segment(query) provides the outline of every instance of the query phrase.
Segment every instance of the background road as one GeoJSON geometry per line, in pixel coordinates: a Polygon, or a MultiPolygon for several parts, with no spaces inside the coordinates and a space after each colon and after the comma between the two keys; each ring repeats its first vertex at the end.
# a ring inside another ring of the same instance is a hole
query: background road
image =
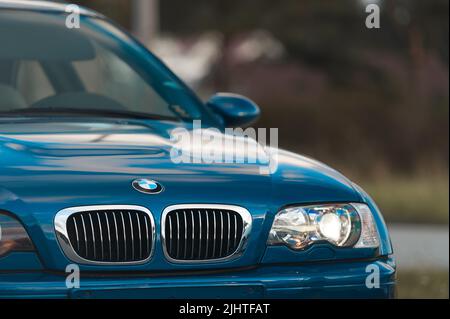
{"type": "Polygon", "coordinates": [[[436,226],[431,225],[425,226],[394,224],[389,226],[392,241],[393,241],[395,257],[396,257],[399,269],[418,269],[423,268],[430,269],[449,270],[449,229],[448,225],[436,226]]]}

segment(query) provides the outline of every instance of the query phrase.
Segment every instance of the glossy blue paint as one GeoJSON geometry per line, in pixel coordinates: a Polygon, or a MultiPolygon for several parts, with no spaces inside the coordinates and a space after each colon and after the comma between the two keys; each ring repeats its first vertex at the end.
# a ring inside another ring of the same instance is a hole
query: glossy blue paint
{"type": "Polygon", "coordinates": [[[365,284],[367,262],[354,262],[330,264],[317,264],[262,266],[245,270],[239,270],[233,269],[227,272],[211,274],[160,274],[156,276],[151,274],[144,274],[132,276],[119,275],[99,278],[89,276],[82,277],[79,288],[67,289],[65,285],[65,278],[64,274],[52,273],[41,274],[33,273],[0,274],[0,298],[122,298],[137,298],[176,299],[183,298],[196,299],[227,298],[232,299],[247,298],[303,298],[392,298],[395,294],[395,270],[391,265],[389,260],[379,260],[372,263],[380,268],[380,287],[375,289],[367,289],[365,284]]]}
{"type": "MultiPolygon", "coordinates": [[[[175,142],[169,138],[173,129],[182,128],[191,131],[195,128],[190,122],[98,118],[43,117],[39,118],[0,118],[0,210],[10,212],[23,223],[36,248],[36,253],[13,253],[0,259],[0,297],[99,297],[104,298],[185,297],[194,298],[209,297],[284,298],[333,297],[393,297],[395,276],[395,264],[392,258],[392,249],[386,226],[379,210],[367,194],[339,173],[323,164],[309,158],[282,150],[278,150],[278,168],[272,173],[261,173],[261,168],[268,165],[260,162],[251,163],[217,164],[190,163],[176,164],[171,160],[170,152],[175,142]],[[71,262],[63,253],[55,237],[54,218],[58,211],[69,207],[108,204],[144,206],[152,212],[157,227],[154,257],[146,264],[130,266],[79,266],[83,273],[121,272],[109,278],[90,276],[83,280],[81,289],[68,291],[64,285],[64,270],[71,262]],[[169,205],[191,203],[238,205],[244,207],[252,214],[253,224],[247,248],[241,257],[230,261],[201,264],[173,264],[164,257],[161,242],[161,213],[169,205]],[[380,249],[342,249],[323,243],[298,252],[284,247],[266,247],[267,236],[276,213],[285,206],[319,203],[337,203],[341,202],[360,202],[369,204],[375,219],[381,240],[380,249]],[[158,181],[166,190],[156,196],[137,192],[132,186],[132,181],[143,178],[158,181]],[[378,291],[365,288],[366,267],[370,262],[379,265],[382,273],[382,286],[378,291]],[[218,271],[214,274],[190,275],[175,275],[177,271],[218,271]],[[129,277],[137,272],[148,274],[143,277],[129,277]]],[[[90,27],[115,39],[127,54],[133,55],[144,70],[152,70],[160,81],[168,80],[177,88],[176,92],[198,108],[205,128],[211,126],[223,130],[223,126],[186,86],[140,44],[130,38],[125,38],[105,21],[99,23],[88,20],[90,27]]],[[[233,109],[225,123],[232,117],[239,123],[247,122],[256,115],[256,108],[244,109],[243,119],[233,109]]],[[[40,10],[37,5],[26,10],[40,10]]],[[[41,8],[43,12],[58,10],[41,8]]]]}
{"type": "MultiPolygon", "coordinates": [[[[40,270],[44,270],[44,269],[36,253],[30,252],[13,252],[5,256],[0,259],[0,271],[12,271],[10,270],[19,271],[40,270]]],[[[1,288],[1,281],[0,286],[1,288]]]]}

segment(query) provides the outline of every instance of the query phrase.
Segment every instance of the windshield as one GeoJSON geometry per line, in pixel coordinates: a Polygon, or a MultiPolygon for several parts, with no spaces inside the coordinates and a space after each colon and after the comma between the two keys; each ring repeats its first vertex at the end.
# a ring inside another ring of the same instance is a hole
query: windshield
{"type": "Polygon", "coordinates": [[[145,49],[120,30],[101,18],[82,16],[79,30],[66,28],[66,14],[3,10],[0,14],[0,116],[40,116],[76,114],[143,117],[179,120],[189,120],[202,117],[202,103],[161,63],[145,49]]]}

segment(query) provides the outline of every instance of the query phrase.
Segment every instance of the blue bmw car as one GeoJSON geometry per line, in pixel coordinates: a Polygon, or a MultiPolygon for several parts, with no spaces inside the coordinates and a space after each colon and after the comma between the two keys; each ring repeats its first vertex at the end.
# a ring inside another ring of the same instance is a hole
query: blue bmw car
{"type": "MultiPolygon", "coordinates": [[[[157,58],[136,40],[101,14],[82,8],[77,12],[68,12],[66,5],[47,2],[1,1],[0,6],[0,298],[294,298],[394,298],[396,268],[388,232],[382,216],[372,199],[358,186],[334,170],[310,158],[277,149],[277,165],[268,170],[269,163],[260,160],[216,162],[174,160],[173,151],[179,141],[173,138],[174,130],[193,134],[214,129],[216,137],[230,138],[226,128],[250,125],[259,115],[259,108],[249,99],[233,94],[216,94],[205,104],[157,58]]],[[[217,143],[215,149],[233,157],[237,148],[217,143]]],[[[187,148],[193,153],[201,147],[202,139],[193,138],[187,148]]]]}

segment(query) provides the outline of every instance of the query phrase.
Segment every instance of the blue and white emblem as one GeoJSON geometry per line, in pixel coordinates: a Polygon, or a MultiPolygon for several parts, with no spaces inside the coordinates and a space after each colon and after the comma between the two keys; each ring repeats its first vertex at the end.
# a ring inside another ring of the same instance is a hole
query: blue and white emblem
{"type": "Polygon", "coordinates": [[[162,192],[163,188],[161,184],[153,180],[143,179],[139,179],[132,182],[132,185],[137,191],[148,194],[158,194],[162,192]]]}

